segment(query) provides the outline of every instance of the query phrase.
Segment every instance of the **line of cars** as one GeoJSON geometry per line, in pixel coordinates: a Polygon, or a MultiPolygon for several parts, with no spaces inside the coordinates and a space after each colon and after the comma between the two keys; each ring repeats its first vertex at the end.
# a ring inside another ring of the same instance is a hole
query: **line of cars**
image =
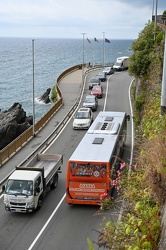
{"type": "Polygon", "coordinates": [[[106,81],[107,75],[113,74],[114,72],[113,67],[105,67],[102,72],[98,73],[95,77],[91,78],[89,82],[89,90],[91,91],[89,95],[88,94],[83,102],[83,107],[78,110],[73,118],[74,118],[73,123],[73,129],[88,129],[92,123],[93,121],[93,111],[96,111],[98,106],[98,98],[102,98],[103,94],[103,89],[100,83],[106,81]]]}

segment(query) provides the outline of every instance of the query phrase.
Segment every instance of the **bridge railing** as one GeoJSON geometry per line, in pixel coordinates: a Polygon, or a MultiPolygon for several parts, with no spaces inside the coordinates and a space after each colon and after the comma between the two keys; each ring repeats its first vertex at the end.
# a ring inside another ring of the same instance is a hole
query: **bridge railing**
{"type": "MultiPolygon", "coordinates": [[[[6,162],[14,155],[28,142],[33,138],[33,131],[32,126],[14,140],[4,148],[0,151],[0,167],[6,162]]],[[[77,65],[68,69],[61,74],[57,79],[57,85],[56,83],[58,93],[59,95],[59,99],[44,116],[36,123],[34,127],[35,133],[36,134],[45,126],[52,117],[63,105],[63,101],[62,94],[58,86],[63,77],[65,77],[65,76],[73,71],[77,70],[81,68],[81,65],[77,65]]]]}

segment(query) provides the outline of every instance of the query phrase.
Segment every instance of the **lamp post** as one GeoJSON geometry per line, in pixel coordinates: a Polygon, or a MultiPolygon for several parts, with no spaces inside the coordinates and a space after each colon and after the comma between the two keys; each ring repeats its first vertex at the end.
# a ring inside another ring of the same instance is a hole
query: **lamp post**
{"type": "Polygon", "coordinates": [[[157,19],[157,10],[158,4],[158,0],[156,0],[156,5],[155,12],[155,16],[154,29],[154,41],[156,38],[156,33],[157,19]]]}
{"type": "Polygon", "coordinates": [[[83,36],[83,46],[82,44],[83,48],[82,53],[83,53],[82,58],[82,83],[84,80],[84,42],[85,34],[87,33],[83,32],[81,33],[83,36]]]}
{"type": "Polygon", "coordinates": [[[154,0],[153,0],[152,9],[152,18],[154,14],[154,0]]]}
{"type": "Polygon", "coordinates": [[[166,29],[164,29],[165,33],[165,40],[164,55],[163,70],[162,80],[162,84],[161,99],[161,113],[162,115],[166,113],[166,29]]]}
{"type": "Polygon", "coordinates": [[[103,67],[105,63],[105,32],[103,32],[103,67]]]}
{"type": "Polygon", "coordinates": [[[35,102],[34,87],[34,44],[35,40],[33,38],[32,40],[32,86],[33,84],[32,88],[33,102],[33,135],[35,138],[35,102]]]}

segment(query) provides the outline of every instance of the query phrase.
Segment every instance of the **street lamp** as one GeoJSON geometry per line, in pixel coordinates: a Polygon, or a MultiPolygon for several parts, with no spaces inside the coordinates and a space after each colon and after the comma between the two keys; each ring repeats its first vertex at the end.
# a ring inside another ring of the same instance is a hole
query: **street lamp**
{"type": "Polygon", "coordinates": [[[83,48],[82,53],[83,51],[82,60],[82,83],[84,80],[84,42],[85,34],[87,33],[84,32],[80,34],[84,35],[83,36],[83,48]]]}
{"type": "Polygon", "coordinates": [[[35,138],[35,102],[34,87],[34,44],[35,40],[33,38],[32,40],[32,86],[33,84],[32,88],[33,100],[33,135],[35,138]]]}
{"type": "Polygon", "coordinates": [[[103,67],[105,64],[105,32],[103,32],[103,67]]]}
{"type": "Polygon", "coordinates": [[[154,29],[154,41],[156,38],[156,33],[157,19],[157,10],[158,4],[158,0],[156,0],[156,5],[155,12],[155,16],[154,29]]]}

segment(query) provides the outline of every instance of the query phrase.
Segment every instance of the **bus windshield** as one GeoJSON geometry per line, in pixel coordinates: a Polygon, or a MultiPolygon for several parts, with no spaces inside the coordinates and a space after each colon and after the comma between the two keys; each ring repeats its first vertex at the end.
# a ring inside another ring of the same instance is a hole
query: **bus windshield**
{"type": "Polygon", "coordinates": [[[70,162],[70,172],[73,177],[87,177],[104,178],[106,175],[106,164],[96,163],[80,163],[70,162]]]}

